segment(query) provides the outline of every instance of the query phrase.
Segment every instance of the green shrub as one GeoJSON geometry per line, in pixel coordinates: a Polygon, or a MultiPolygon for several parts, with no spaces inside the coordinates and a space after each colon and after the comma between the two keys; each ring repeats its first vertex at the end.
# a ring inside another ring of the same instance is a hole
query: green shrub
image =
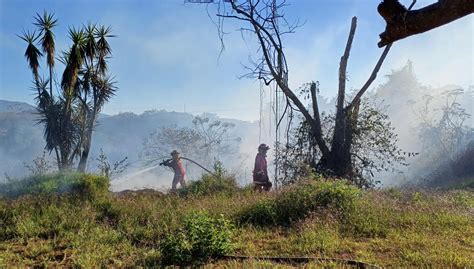
{"type": "Polygon", "coordinates": [[[195,196],[203,196],[218,193],[227,193],[231,194],[238,190],[237,184],[234,178],[222,176],[205,174],[200,180],[196,181],[189,182],[187,186],[178,190],[179,195],[182,196],[194,195],[195,196]]]}
{"type": "Polygon", "coordinates": [[[277,211],[275,208],[275,200],[262,200],[250,206],[246,207],[242,210],[241,210],[237,216],[237,223],[250,223],[255,225],[262,226],[272,225],[276,223],[277,219],[277,211]]]}
{"type": "Polygon", "coordinates": [[[326,182],[310,182],[297,187],[293,190],[284,192],[276,198],[277,220],[279,224],[287,225],[292,223],[294,221],[306,218],[310,213],[315,211],[319,208],[330,208],[336,211],[335,213],[339,213],[350,212],[353,208],[353,204],[356,197],[359,193],[359,189],[344,182],[340,181],[326,182]]]}
{"type": "Polygon", "coordinates": [[[293,186],[279,194],[273,199],[257,203],[245,208],[238,213],[237,220],[241,223],[249,223],[262,226],[270,224],[277,225],[289,225],[294,222],[308,217],[312,212],[316,211],[320,208],[329,208],[333,210],[338,214],[346,212],[350,212],[353,208],[354,201],[360,191],[355,187],[351,186],[344,182],[340,181],[332,181],[322,182],[312,181],[293,186]]]}
{"type": "Polygon", "coordinates": [[[1,201],[0,202],[0,240],[4,240],[12,238],[15,234],[16,233],[15,224],[15,215],[14,211],[1,201]]]}
{"type": "Polygon", "coordinates": [[[177,265],[184,266],[204,262],[210,259],[219,257],[229,253],[233,248],[230,240],[232,231],[232,227],[229,221],[222,217],[218,218],[212,218],[206,212],[200,211],[198,212],[193,212],[184,217],[183,227],[166,235],[160,244],[160,248],[162,255],[162,261],[163,265],[177,265]]]}
{"type": "Polygon", "coordinates": [[[108,194],[109,182],[107,178],[90,174],[72,173],[60,173],[56,174],[42,175],[28,177],[20,180],[13,180],[0,184],[0,197],[10,198],[14,198],[26,195],[52,195],[69,193],[70,194],[78,194],[86,198],[90,199],[105,198],[108,194]]]}

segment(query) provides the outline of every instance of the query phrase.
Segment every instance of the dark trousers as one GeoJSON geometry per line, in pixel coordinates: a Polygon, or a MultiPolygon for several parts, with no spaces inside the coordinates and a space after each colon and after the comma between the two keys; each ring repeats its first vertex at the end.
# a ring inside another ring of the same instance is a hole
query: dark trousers
{"type": "Polygon", "coordinates": [[[272,184],[269,180],[266,181],[254,181],[254,191],[258,191],[261,192],[262,190],[267,191],[271,190],[272,184]]]}

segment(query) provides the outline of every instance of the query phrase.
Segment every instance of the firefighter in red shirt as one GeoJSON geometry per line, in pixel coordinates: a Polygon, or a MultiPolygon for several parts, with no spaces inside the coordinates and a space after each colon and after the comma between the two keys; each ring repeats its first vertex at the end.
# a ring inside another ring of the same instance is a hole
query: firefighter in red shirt
{"type": "Polygon", "coordinates": [[[272,184],[269,179],[268,174],[267,167],[266,154],[269,149],[269,147],[265,144],[261,144],[258,148],[258,153],[256,156],[255,160],[255,164],[253,172],[254,190],[258,190],[259,191],[263,190],[268,191],[272,188],[272,184]]]}
{"type": "Polygon", "coordinates": [[[184,166],[180,158],[180,153],[174,149],[171,153],[172,159],[169,159],[164,161],[159,165],[162,165],[170,167],[174,170],[174,176],[171,191],[176,190],[176,187],[178,183],[180,183],[182,188],[186,186],[185,176],[186,172],[185,171],[184,166]]]}

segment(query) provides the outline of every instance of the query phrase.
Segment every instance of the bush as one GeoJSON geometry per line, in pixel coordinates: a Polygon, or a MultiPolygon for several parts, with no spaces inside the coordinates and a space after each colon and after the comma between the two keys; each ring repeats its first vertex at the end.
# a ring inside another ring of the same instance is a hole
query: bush
{"type": "Polygon", "coordinates": [[[238,213],[237,220],[238,223],[249,223],[260,226],[274,225],[277,221],[277,211],[275,207],[275,200],[262,200],[253,205],[247,207],[242,210],[238,213]]]}
{"type": "Polygon", "coordinates": [[[193,212],[185,216],[183,227],[165,236],[160,245],[162,256],[162,261],[163,265],[175,265],[184,266],[207,261],[212,258],[216,258],[224,255],[230,252],[233,248],[230,241],[232,231],[232,227],[229,221],[222,217],[218,218],[212,218],[206,212],[200,211],[198,212],[193,212]]]}
{"type": "Polygon", "coordinates": [[[0,240],[6,240],[12,238],[15,234],[16,231],[15,226],[15,220],[14,222],[15,215],[14,211],[7,207],[7,205],[4,205],[2,201],[0,201],[0,240]]]}
{"type": "Polygon", "coordinates": [[[77,173],[60,173],[56,174],[32,176],[21,180],[12,180],[8,182],[0,184],[0,197],[10,198],[14,198],[26,195],[52,195],[69,193],[72,194],[78,194],[86,198],[90,199],[105,198],[108,194],[109,182],[107,178],[100,176],[77,173]]]}
{"type": "Polygon", "coordinates": [[[185,187],[178,190],[179,195],[184,196],[192,195],[199,196],[204,196],[216,193],[226,193],[230,194],[235,192],[238,188],[237,184],[234,178],[216,175],[211,175],[207,174],[202,176],[200,180],[191,182],[185,187]]]}
{"type": "Polygon", "coordinates": [[[239,212],[237,218],[240,223],[249,223],[260,226],[269,224],[278,225],[287,225],[307,217],[319,208],[330,208],[336,211],[337,214],[353,211],[354,201],[360,190],[341,181],[337,181],[317,182],[313,181],[307,182],[293,186],[281,193],[273,199],[259,202],[246,208],[239,212]]]}

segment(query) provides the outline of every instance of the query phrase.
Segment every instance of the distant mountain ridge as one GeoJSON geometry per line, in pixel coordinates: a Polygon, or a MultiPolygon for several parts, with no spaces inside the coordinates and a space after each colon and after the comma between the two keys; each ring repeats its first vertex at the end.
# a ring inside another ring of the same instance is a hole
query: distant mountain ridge
{"type": "Polygon", "coordinates": [[[4,100],[0,100],[0,113],[11,112],[15,113],[24,112],[28,112],[35,111],[35,107],[29,104],[24,102],[12,101],[4,100]]]}

